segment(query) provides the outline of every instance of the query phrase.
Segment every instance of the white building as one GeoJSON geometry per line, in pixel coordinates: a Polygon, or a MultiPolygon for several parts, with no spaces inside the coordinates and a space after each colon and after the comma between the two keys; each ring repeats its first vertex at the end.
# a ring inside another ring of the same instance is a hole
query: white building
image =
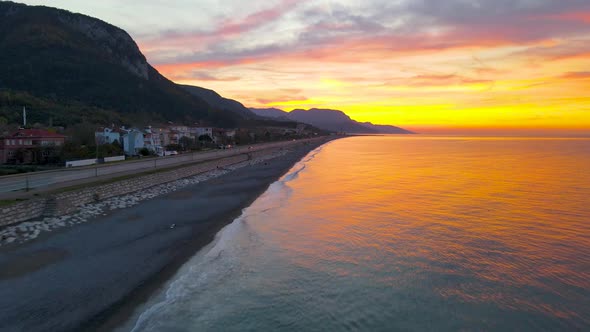
{"type": "Polygon", "coordinates": [[[149,127],[144,130],[144,147],[145,147],[152,152],[157,154],[161,154],[163,150],[163,145],[162,147],[160,133],[158,129],[153,129],[149,127]]]}
{"type": "Polygon", "coordinates": [[[98,128],[100,129],[95,132],[95,137],[97,144],[101,145],[104,144],[111,144],[116,141],[121,144],[121,135],[119,130],[118,129],[110,128],[98,128]]]}
{"type": "Polygon", "coordinates": [[[190,135],[196,140],[200,139],[198,138],[204,135],[209,136],[214,141],[213,128],[209,127],[192,127],[190,128],[189,129],[190,135]]]}
{"type": "Polygon", "coordinates": [[[159,146],[165,147],[170,144],[171,144],[170,139],[170,130],[167,128],[152,128],[150,129],[154,137],[154,144],[161,145],[159,146]],[[158,142],[160,143],[155,143],[158,142]]]}
{"type": "Polygon", "coordinates": [[[231,139],[235,138],[236,132],[236,130],[226,130],[225,132],[225,136],[231,139]]]}
{"type": "Polygon", "coordinates": [[[131,156],[138,155],[140,150],[145,147],[144,142],[144,134],[140,130],[134,129],[130,129],[127,133],[123,135],[123,146],[125,154],[131,156]]]}
{"type": "Polygon", "coordinates": [[[190,134],[189,127],[185,126],[170,126],[168,129],[171,131],[178,133],[179,137],[182,138],[180,137],[190,136],[190,134]]]}

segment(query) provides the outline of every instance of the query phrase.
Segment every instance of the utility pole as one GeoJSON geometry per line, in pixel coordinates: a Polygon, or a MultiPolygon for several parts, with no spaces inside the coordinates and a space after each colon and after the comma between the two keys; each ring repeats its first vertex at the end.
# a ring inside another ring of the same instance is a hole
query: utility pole
{"type": "Polygon", "coordinates": [[[96,161],[98,164],[98,160],[99,156],[98,158],[99,146],[99,140],[95,132],[95,140],[96,150],[95,155],[96,161]]]}
{"type": "Polygon", "coordinates": [[[23,106],[23,128],[26,128],[26,121],[27,123],[26,114],[26,108],[27,107],[23,106]]]}
{"type": "Polygon", "coordinates": [[[96,129],[95,132],[95,143],[96,147],[95,158],[95,177],[98,177],[98,166],[99,158],[98,154],[99,150],[99,138],[96,134],[96,129]]]}

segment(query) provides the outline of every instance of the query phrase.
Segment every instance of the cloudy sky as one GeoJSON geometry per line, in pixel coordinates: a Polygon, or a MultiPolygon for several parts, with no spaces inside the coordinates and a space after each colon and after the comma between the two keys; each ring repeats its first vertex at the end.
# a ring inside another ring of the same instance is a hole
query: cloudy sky
{"type": "Polygon", "coordinates": [[[212,88],[227,97],[234,98],[251,107],[276,107],[284,109],[319,107],[341,109],[356,120],[398,125],[425,132],[513,129],[586,131],[590,130],[590,0],[263,0],[178,0],[174,1],[152,0],[135,1],[123,0],[80,1],[71,0],[34,1],[24,3],[53,6],[97,17],[129,31],[152,65],[173,81],[212,88]]]}

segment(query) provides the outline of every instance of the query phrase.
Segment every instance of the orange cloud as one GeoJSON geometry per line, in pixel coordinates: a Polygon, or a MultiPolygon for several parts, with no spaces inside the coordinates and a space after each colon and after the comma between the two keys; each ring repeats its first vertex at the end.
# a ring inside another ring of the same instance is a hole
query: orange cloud
{"type": "Polygon", "coordinates": [[[561,78],[568,79],[590,79],[590,72],[568,72],[561,76],[561,78]]]}
{"type": "MultiPolygon", "coordinates": [[[[328,41],[322,46],[275,48],[256,50],[240,55],[241,54],[211,56],[217,60],[201,60],[183,63],[169,64],[157,64],[157,68],[169,73],[171,68],[175,70],[200,68],[209,69],[228,67],[237,65],[259,63],[274,59],[286,62],[305,62],[356,63],[395,57],[405,57],[413,55],[430,54],[437,54],[441,52],[461,50],[471,51],[513,46],[522,46],[521,37],[507,30],[503,33],[482,31],[476,32],[458,29],[440,34],[422,34],[406,36],[378,36],[358,38],[343,36],[328,41]],[[515,36],[511,40],[510,35],[515,36]]],[[[551,39],[535,40],[534,44],[548,45],[551,39]]],[[[577,53],[571,54],[555,54],[555,57],[577,56],[577,53]]],[[[489,68],[482,68],[482,71],[493,71],[489,68]]]]}
{"type": "Polygon", "coordinates": [[[259,98],[255,100],[260,104],[266,105],[283,104],[288,104],[292,103],[308,101],[309,100],[307,97],[301,96],[276,96],[278,97],[266,98],[259,98]]]}
{"type": "MultiPolygon", "coordinates": [[[[579,59],[590,59],[590,29],[585,28],[586,14],[564,14],[551,18],[533,19],[529,17],[509,17],[505,21],[441,25],[431,29],[417,29],[412,33],[385,31],[369,34],[339,32],[352,28],[349,22],[320,22],[310,27],[306,38],[290,43],[265,44],[261,46],[244,44],[232,49],[231,44],[211,38],[203,48],[204,52],[164,61],[156,66],[166,76],[175,79],[211,82],[211,87],[228,97],[238,99],[251,106],[326,107],[341,109],[357,120],[401,125],[410,128],[489,128],[590,128],[587,101],[579,98],[585,94],[583,87],[590,75],[579,59]],[[336,29],[339,33],[320,33],[336,29]],[[210,73],[225,73],[218,76],[210,73]],[[239,82],[233,78],[242,77],[239,82]]],[[[246,30],[259,28],[259,23],[281,14],[269,9],[249,16],[240,22],[228,21],[226,27],[214,30],[218,37],[230,39],[246,30]]]]}
{"type": "Polygon", "coordinates": [[[452,74],[450,75],[420,75],[412,77],[408,79],[403,80],[405,85],[416,86],[440,86],[457,84],[460,85],[469,84],[490,83],[494,82],[491,80],[479,79],[475,79],[464,77],[457,75],[452,74]]]}
{"type": "Polygon", "coordinates": [[[204,69],[213,69],[227,67],[229,66],[246,64],[255,62],[255,59],[238,59],[240,60],[220,61],[215,60],[186,63],[163,64],[155,65],[156,69],[162,74],[172,80],[185,80],[190,78],[199,79],[199,77],[194,77],[189,74],[195,70],[204,69]]]}

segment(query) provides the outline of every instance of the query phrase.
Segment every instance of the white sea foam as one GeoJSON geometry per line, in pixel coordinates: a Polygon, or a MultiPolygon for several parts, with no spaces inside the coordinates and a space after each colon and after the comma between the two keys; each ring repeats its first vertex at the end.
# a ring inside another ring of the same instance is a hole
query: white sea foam
{"type": "Polygon", "coordinates": [[[306,164],[312,160],[323,148],[319,147],[312,151],[290,169],[287,173],[274,183],[250,206],[243,210],[241,216],[225,227],[216,235],[214,241],[200,251],[183,266],[168,285],[164,293],[156,296],[153,304],[148,304],[147,308],[137,319],[131,331],[158,331],[171,322],[164,320],[179,310],[179,305],[187,306],[190,299],[201,296],[206,296],[205,292],[209,289],[212,284],[222,282],[228,278],[232,278],[235,274],[246,273],[250,271],[242,271],[240,260],[260,245],[258,236],[248,224],[248,220],[254,220],[280,206],[282,202],[288,199],[290,193],[289,182],[295,180],[306,168],[306,164]]]}
{"type": "Polygon", "coordinates": [[[132,331],[158,331],[158,317],[165,315],[169,311],[174,309],[176,303],[183,302],[191,297],[197,296],[211,283],[217,281],[230,273],[234,269],[236,257],[236,240],[239,234],[247,227],[242,221],[243,217],[241,217],[225,227],[217,234],[213,243],[206,247],[184,265],[173,280],[168,286],[162,298],[157,302],[152,305],[139,316],[132,331]]]}
{"type": "Polygon", "coordinates": [[[468,330],[587,330],[590,325],[588,303],[589,230],[587,220],[590,173],[579,171],[590,163],[589,141],[537,141],[533,140],[474,138],[460,140],[384,137],[375,136],[338,140],[329,148],[312,152],[275,183],[238,219],[219,234],[215,242],[196,255],[167,287],[138,323],[136,331],[197,331],[428,330],[455,331],[458,326],[468,330]]]}
{"type": "Polygon", "coordinates": [[[0,246],[15,243],[20,243],[32,240],[36,238],[43,232],[50,232],[56,229],[84,223],[94,218],[105,214],[109,211],[131,207],[137,205],[142,201],[152,199],[201,182],[224,175],[237,169],[250,165],[258,164],[270,159],[287,154],[286,149],[278,152],[273,153],[251,160],[227,166],[222,169],[217,169],[209,171],[186,178],[179,179],[174,181],[153,186],[147,189],[109,198],[99,202],[86,204],[80,207],[79,210],[69,215],[54,217],[44,217],[39,220],[33,220],[8,226],[0,230],[0,246]]]}

